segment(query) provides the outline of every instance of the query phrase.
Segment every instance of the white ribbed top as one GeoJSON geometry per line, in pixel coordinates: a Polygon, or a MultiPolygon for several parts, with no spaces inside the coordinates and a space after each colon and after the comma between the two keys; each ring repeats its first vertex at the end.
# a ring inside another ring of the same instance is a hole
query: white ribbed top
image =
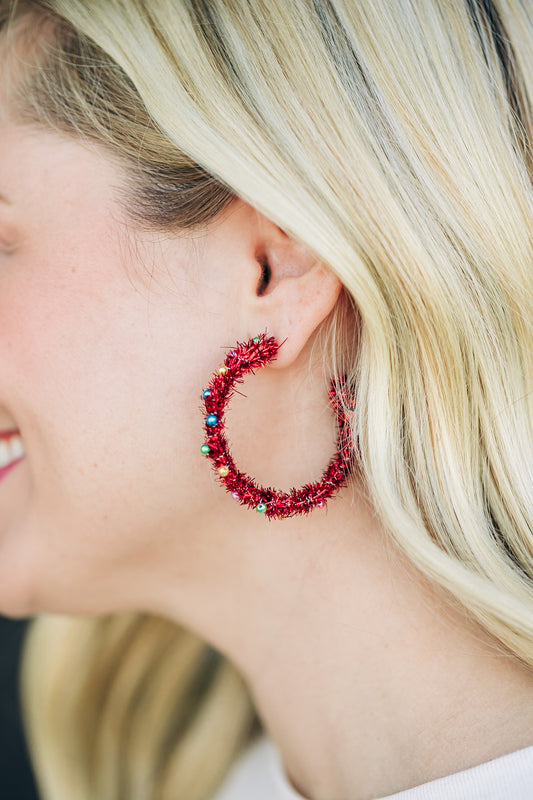
{"type": "MultiPolygon", "coordinates": [[[[376,798],[374,800],[533,800],[533,745],[476,766],[386,797],[376,798]]],[[[285,774],[279,750],[269,736],[263,735],[245,751],[233,766],[224,783],[213,800],[307,800],[291,786],[285,774]]]]}

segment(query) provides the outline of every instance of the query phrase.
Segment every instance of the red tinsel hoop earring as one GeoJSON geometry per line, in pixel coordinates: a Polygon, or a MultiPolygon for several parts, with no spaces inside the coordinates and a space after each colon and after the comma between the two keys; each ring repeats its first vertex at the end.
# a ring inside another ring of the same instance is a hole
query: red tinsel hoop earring
{"type": "MultiPolygon", "coordinates": [[[[255,510],[269,518],[280,519],[308,513],[314,508],[323,507],[328,499],[344,484],[353,464],[353,453],[348,419],[333,381],[329,393],[329,399],[336,413],[338,426],[337,451],[329,463],[320,480],[286,492],[260,486],[251,478],[238,470],[230,453],[224,430],[224,411],[234,391],[235,384],[241,382],[244,375],[267,364],[276,358],[280,346],[274,337],[261,334],[244,343],[239,343],[227,355],[224,362],[215,373],[202,395],[205,405],[205,423],[206,439],[200,451],[210,459],[221,482],[236,501],[255,510]]],[[[344,387],[344,380],[338,380],[339,387],[344,387]]]]}

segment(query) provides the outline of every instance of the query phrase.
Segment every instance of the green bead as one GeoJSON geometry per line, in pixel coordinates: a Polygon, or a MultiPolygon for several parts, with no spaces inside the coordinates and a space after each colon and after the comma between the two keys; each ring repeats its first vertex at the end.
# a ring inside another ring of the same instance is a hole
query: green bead
{"type": "Polygon", "coordinates": [[[267,509],[267,507],[265,503],[259,503],[256,507],[256,511],[259,513],[265,513],[267,509]]]}
{"type": "Polygon", "coordinates": [[[211,448],[207,444],[203,444],[201,447],[201,452],[202,454],[207,456],[211,452],[211,448]]]}
{"type": "Polygon", "coordinates": [[[258,343],[260,342],[260,338],[259,336],[255,336],[254,338],[253,336],[253,341],[254,343],[258,343]]]}

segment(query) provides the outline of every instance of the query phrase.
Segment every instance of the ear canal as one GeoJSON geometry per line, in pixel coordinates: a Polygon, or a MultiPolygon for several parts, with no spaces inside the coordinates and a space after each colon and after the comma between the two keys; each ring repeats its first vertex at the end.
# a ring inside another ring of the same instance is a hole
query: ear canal
{"type": "Polygon", "coordinates": [[[271,279],[272,273],[270,266],[266,258],[263,260],[261,260],[261,267],[262,271],[260,279],[256,290],[257,296],[261,296],[265,293],[267,289],[271,279]]]}

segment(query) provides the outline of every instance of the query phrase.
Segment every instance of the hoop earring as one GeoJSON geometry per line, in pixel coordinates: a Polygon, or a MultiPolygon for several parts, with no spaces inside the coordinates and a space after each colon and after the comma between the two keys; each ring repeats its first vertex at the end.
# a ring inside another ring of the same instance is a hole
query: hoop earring
{"type": "Polygon", "coordinates": [[[344,378],[333,381],[329,393],[329,399],[336,413],[338,430],[337,441],[337,451],[330,461],[320,480],[286,492],[260,486],[249,476],[239,471],[230,453],[224,430],[224,411],[234,391],[235,384],[241,382],[244,375],[266,365],[277,357],[280,346],[274,337],[261,334],[244,343],[238,343],[227,355],[224,362],[213,375],[209,384],[202,394],[205,405],[205,423],[206,439],[201,448],[201,453],[209,458],[222,484],[237,502],[252,509],[268,518],[280,519],[308,513],[314,508],[321,508],[332,495],[343,485],[352,468],[354,455],[351,440],[349,422],[335,384],[340,385],[342,391],[345,384],[344,378]]]}

